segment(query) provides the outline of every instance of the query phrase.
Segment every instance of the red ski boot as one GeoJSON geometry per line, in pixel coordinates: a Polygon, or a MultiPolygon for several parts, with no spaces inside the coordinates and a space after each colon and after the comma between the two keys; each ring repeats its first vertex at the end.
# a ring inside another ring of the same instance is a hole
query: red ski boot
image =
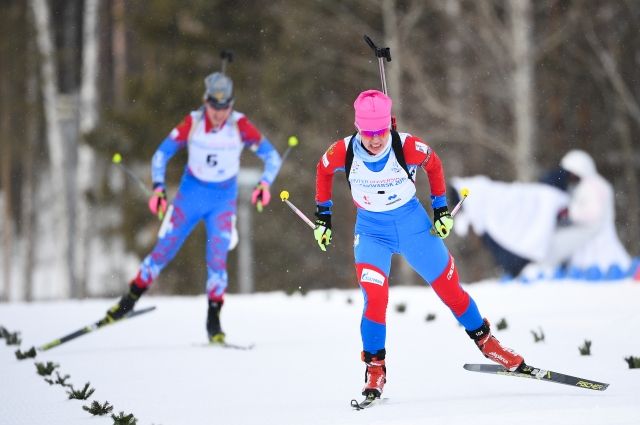
{"type": "Polygon", "coordinates": [[[512,350],[502,346],[498,340],[493,336],[490,329],[490,325],[487,319],[485,318],[482,326],[474,331],[467,331],[467,333],[474,341],[485,357],[501,365],[510,371],[515,371],[524,361],[523,357],[512,350]]]}
{"type": "Polygon", "coordinates": [[[372,393],[377,399],[381,396],[386,380],[386,374],[385,357],[386,353],[385,349],[383,349],[374,354],[364,351],[362,353],[362,359],[366,364],[365,381],[365,385],[361,394],[368,397],[372,393]]]}

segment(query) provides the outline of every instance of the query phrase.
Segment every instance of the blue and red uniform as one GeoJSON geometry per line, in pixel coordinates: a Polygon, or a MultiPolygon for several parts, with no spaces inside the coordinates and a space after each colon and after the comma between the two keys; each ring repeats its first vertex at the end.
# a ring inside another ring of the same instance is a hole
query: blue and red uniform
{"type": "Polygon", "coordinates": [[[236,201],[238,194],[237,176],[240,169],[240,156],[244,148],[248,148],[264,162],[265,167],[261,180],[271,185],[279,170],[282,160],[267,138],[240,112],[232,111],[228,119],[218,128],[214,129],[203,108],[190,113],[184,119],[159,146],[152,158],[152,180],[155,185],[165,183],[166,165],[173,155],[183,148],[188,149],[188,161],[178,190],[159,231],[158,240],[152,251],[142,262],[134,282],[140,288],[147,288],[177,253],[185,240],[199,221],[204,220],[207,235],[206,256],[207,273],[206,292],[211,300],[222,301],[227,285],[226,261],[232,230],[232,220],[236,212],[236,201]]]}
{"type": "MultiPolygon", "coordinates": [[[[469,331],[477,329],[483,325],[483,320],[473,299],[461,288],[454,260],[442,240],[430,232],[432,225],[430,218],[416,196],[415,184],[396,159],[390,138],[383,152],[373,156],[362,147],[358,134],[352,142],[354,155],[349,175],[349,181],[354,202],[357,208],[357,215],[354,234],[354,252],[357,277],[366,302],[360,327],[364,352],[376,353],[385,348],[386,330],[386,316],[389,286],[388,278],[393,254],[401,254],[421,277],[430,284],[436,293],[451,310],[456,319],[469,331]]],[[[410,173],[415,176],[417,168],[422,168],[427,174],[430,186],[432,204],[434,208],[446,206],[445,181],[442,164],[436,153],[420,139],[407,133],[400,133],[404,156],[410,173]]],[[[347,149],[352,137],[347,137],[336,142],[329,148],[317,164],[316,203],[323,207],[332,207],[333,175],[338,171],[344,171],[347,149]]]]}

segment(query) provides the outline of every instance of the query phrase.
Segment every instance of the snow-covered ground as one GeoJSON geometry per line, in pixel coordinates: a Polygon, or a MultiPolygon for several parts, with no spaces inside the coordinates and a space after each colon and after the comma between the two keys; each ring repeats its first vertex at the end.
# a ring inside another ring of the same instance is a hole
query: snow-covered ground
{"type": "MultiPolygon", "coordinates": [[[[104,329],[38,355],[35,361],[53,361],[77,389],[89,381],[96,391],[88,401],[69,400],[62,386],[50,386],[36,372],[33,359],[19,361],[14,357],[15,346],[0,345],[0,424],[112,424],[110,416],[94,417],[81,408],[93,400],[114,404],[114,412],[134,413],[140,424],[172,425],[197,424],[296,424],[457,424],[470,425],[525,424],[636,425],[640,423],[640,369],[629,369],[623,357],[640,356],[640,283],[583,284],[563,282],[526,285],[502,285],[492,282],[468,286],[483,314],[495,323],[505,317],[510,327],[496,333],[499,339],[524,355],[529,364],[612,384],[604,393],[531,380],[466,372],[461,366],[468,362],[487,362],[430,289],[398,287],[391,290],[388,318],[386,403],[364,411],[351,411],[349,400],[360,397],[364,368],[360,360],[359,324],[362,301],[359,291],[317,291],[304,296],[275,293],[227,297],[222,320],[230,342],[257,344],[251,352],[205,347],[205,297],[145,297],[139,306],[157,305],[157,311],[104,329]],[[587,339],[592,341],[592,356],[580,356],[578,348],[587,339]],[[534,343],[531,331],[542,329],[546,338],[544,343],[534,343]],[[406,303],[406,313],[396,312],[396,304],[406,303]],[[427,313],[436,313],[436,321],[425,321],[427,313]]],[[[91,300],[0,305],[0,324],[11,331],[22,331],[22,350],[47,342],[98,318],[114,300],[91,300]]]]}

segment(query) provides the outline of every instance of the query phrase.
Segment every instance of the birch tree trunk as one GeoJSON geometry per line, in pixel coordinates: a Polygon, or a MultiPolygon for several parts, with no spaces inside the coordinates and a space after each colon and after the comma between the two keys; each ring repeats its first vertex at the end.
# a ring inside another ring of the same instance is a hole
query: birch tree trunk
{"type": "Polygon", "coordinates": [[[54,59],[54,47],[52,42],[51,21],[48,6],[45,0],[30,0],[30,6],[34,16],[35,30],[41,61],[40,67],[43,104],[46,126],[46,135],[51,173],[50,190],[53,206],[51,214],[52,220],[52,231],[59,248],[56,252],[56,264],[61,273],[60,277],[65,282],[70,282],[73,277],[73,269],[66,260],[70,246],[69,235],[69,226],[64,165],[64,146],[58,112],[57,69],[54,59]]]}
{"type": "Polygon", "coordinates": [[[4,75],[0,81],[0,84],[3,90],[2,103],[0,110],[2,114],[0,125],[0,130],[2,134],[2,145],[1,154],[2,160],[0,165],[2,170],[1,183],[2,194],[4,199],[2,203],[3,207],[2,231],[3,239],[2,243],[3,247],[3,301],[9,301],[11,297],[12,278],[13,228],[14,220],[11,205],[12,192],[11,177],[12,150],[11,149],[10,134],[11,136],[10,107],[11,91],[9,87],[8,76],[4,75]]]}
{"type": "Polygon", "coordinates": [[[112,52],[114,64],[114,77],[113,82],[114,100],[116,108],[120,108],[124,106],[125,102],[125,79],[127,67],[126,56],[127,47],[126,38],[126,30],[125,17],[126,9],[125,0],[114,0],[112,11],[113,19],[112,46],[112,52]]]}
{"type": "MultiPolygon", "coordinates": [[[[98,66],[98,34],[97,30],[98,20],[98,0],[86,0],[84,9],[82,47],[82,68],[79,107],[79,127],[81,139],[95,128],[97,122],[98,66]]],[[[95,164],[95,154],[92,148],[81,140],[78,144],[77,193],[77,229],[75,245],[77,254],[76,261],[76,275],[78,280],[80,295],[84,296],[87,292],[87,281],[90,274],[91,242],[94,236],[93,228],[90,224],[90,207],[86,195],[92,187],[92,172],[95,164]]]]}
{"type": "MultiPolygon", "coordinates": [[[[447,34],[446,50],[449,59],[447,69],[447,89],[450,101],[452,114],[452,119],[454,123],[461,122],[464,115],[463,111],[464,105],[463,99],[464,79],[464,75],[462,55],[462,43],[456,29],[447,34]]],[[[454,28],[458,25],[461,18],[461,8],[459,0],[449,0],[444,4],[444,9],[452,28],[454,28]]]]}
{"type": "Polygon", "coordinates": [[[533,67],[532,30],[533,24],[530,0],[509,0],[509,13],[512,36],[512,56],[514,68],[512,79],[512,96],[513,106],[515,146],[514,154],[515,172],[516,178],[521,181],[531,181],[535,179],[537,171],[534,148],[535,132],[535,119],[533,86],[534,82],[533,67]]]}
{"type": "Polygon", "coordinates": [[[29,73],[27,77],[26,96],[27,110],[25,139],[26,147],[24,154],[24,181],[22,193],[22,219],[23,227],[22,276],[24,291],[24,299],[29,302],[33,300],[33,288],[35,261],[36,239],[37,233],[35,227],[37,222],[35,205],[36,193],[35,165],[40,125],[37,104],[38,81],[37,76],[37,62],[34,58],[36,49],[32,40],[28,44],[28,65],[29,73]]]}

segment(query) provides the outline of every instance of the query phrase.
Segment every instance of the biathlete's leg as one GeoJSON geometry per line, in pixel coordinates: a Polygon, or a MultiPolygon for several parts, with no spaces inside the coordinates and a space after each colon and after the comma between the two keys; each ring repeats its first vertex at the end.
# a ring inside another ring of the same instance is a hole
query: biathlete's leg
{"type": "Polygon", "coordinates": [[[179,189],[174,203],[170,208],[161,225],[156,244],[151,252],[142,262],[135,278],[130,282],[128,292],[113,306],[107,311],[106,318],[111,321],[120,319],[132,310],[140,297],[148,288],[166,265],[173,259],[183,243],[199,219],[199,214],[181,193],[179,189]]]}
{"type": "Polygon", "coordinates": [[[358,241],[354,246],[355,263],[357,278],[364,297],[364,309],[361,324],[361,334],[364,352],[374,353],[385,348],[386,332],[386,313],[388,301],[388,280],[391,264],[392,250],[372,237],[360,234],[356,236],[358,241]]]}
{"type": "Polygon", "coordinates": [[[207,236],[206,249],[207,278],[206,287],[208,298],[208,310],[206,327],[210,343],[224,343],[225,335],[220,324],[220,314],[224,301],[224,296],[228,283],[228,277],[226,267],[227,254],[230,246],[233,222],[236,206],[236,200],[220,201],[220,205],[215,208],[205,216],[205,224],[207,236]]]}
{"type": "Polygon", "coordinates": [[[139,267],[139,271],[132,283],[141,288],[147,289],[161,272],[175,256],[190,233],[201,217],[197,208],[192,207],[188,198],[183,196],[179,190],[172,205],[170,213],[166,215],[161,225],[158,235],[158,239],[153,249],[144,259],[139,267]]]}
{"type": "Polygon", "coordinates": [[[457,269],[454,260],[442,240],[438,237],[430,234],[431,224],[427,215],[423,208],[419,208],[413,216],[414,220],[405,227],[412,230],[401,235],[400,242],[400,250],[408,262],[421,277],[430,284],[438,296],[449,308],[460,324],[469,331],[479,328],[483,323],[483,319],[473,298],[460,286],[457,269]]]}
{"type": "Polygon", "coordinates": [[[386,354],[385,346],[386,336],[386,313],[389,293],[388,280],[393,250],[380,240],[376,238],[362,234],[356,234],[356,239],[354,245],[355,263],[357,278],[364,297],[364,309],[361,321],[361,335],[363,347],[361,358],[366,364],[365,385],[361,394],[368,396],[372,394],[380,398],[386,381],[386,366],[385,362],[386,354]]]}
{"type": "Polygon", "coordinates": [[[227,287],[228,282],[226,266],[227,256],[232,230],[232,218],[235,214],[236,208],[236,200],[229,200],[227,201],[220,201],[221,204],[207,214],[204,218],[207,236],[206,249],[207,280],[206,285],[206,291],[210,300],[215,300],[222,301],[227,287]]]}
{"type": "MultiPolygon", "coordinates": [[[[522,356],[503,346],[491,333],[489,322],[481,316],[474,300],[460,285],[456,266],[453,258],[441,239],[429,233],[430,224],[425,211],[423,219],[427,225],[417,233],[402,235],[400,239],[400,250],[410,264],[432,287],[441,300],[449,307],[457,320],[465,329],[467,333],[475,342],[477,346],[486,357],[512,371],[517,369],[524,361],[522,356]],[[425,252],[430,255],[420,255],[425,252]]],[[[408,229],[417,229],[418,223],[413,223],[408,229]]]]}

